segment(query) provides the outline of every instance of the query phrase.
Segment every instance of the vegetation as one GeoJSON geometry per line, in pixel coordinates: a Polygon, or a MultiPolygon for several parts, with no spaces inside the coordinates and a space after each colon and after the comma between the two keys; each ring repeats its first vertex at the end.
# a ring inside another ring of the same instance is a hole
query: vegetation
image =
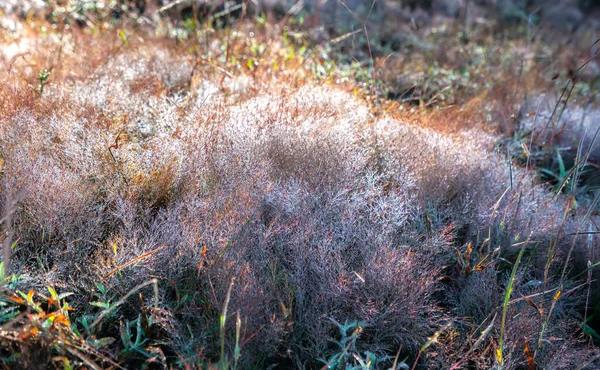
{"type": "Polygon", "coordinates": [[[596,118],[597,77],[587,70],[595,66],[596,49],[590,28],[562,32],[543,21],[554,13],[527,8],[505,8],[499,18],[469,14],[438,18],[444,9],[401,8],[395,2],[343,2],[335,11],[322,12],[310,1],[305,8],[267,5],[181,2],[72,0],[6,5],[0,20],[0,220],[3,254],[0,266],[0,364],[3,368],[366,369],[590,369],[600,367],[600,288],[596,282],[599,209],[598,175],[600,130],[596,118]],[[409,14],[398,26],[399,14],[409,14]]]}

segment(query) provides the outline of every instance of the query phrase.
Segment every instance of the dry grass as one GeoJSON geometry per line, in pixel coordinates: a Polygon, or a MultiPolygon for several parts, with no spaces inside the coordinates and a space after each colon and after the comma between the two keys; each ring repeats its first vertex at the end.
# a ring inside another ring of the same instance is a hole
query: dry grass
{"type": "Polygon", "coordinates": [[[78,29],[37,31],[45,22],[36,21],[15,34],[6,33],[2,42],[0,104],[1,209],[8,209],[18,191],[25,191],[9,226],[18,240],[4,269],[21,278],[3,281],[1,354],[5,367],[133,367],[148,365],[197,368],[238,366],[242,368],[320,368],[319,360],[337,354],[338,323],[358,322],[361,328],[343,355],[373,353],[379,358],[378,368],[391,367],[395,356],[421,368],[496,367],[502,303],[514,260],[527,238],[536,242],[526,246],[507,310],[502,361],[505,368],[526,368],[525,344],[535,350],[543,321],[548,323],[535,362],[538,368],[573,368],[590,361],[590,369],[599,351],[581,335],[583,290],[576,280],[560,279],[565,255],[573,244],[576,256],[587,248],[587,240],[566,235],[586,227],[599,217],[583,206],[562,216],[571,196],[551,193],[530,168],[515,167],[494,150],[498,137],[480,123],[461,125],[457,107],[432,114],[377,110],[358,97],[367,93],[332,77],[319,80],[312,71],[327,63],[314,54],[290,53],[288,41],[274,28],[241,22],[235,28],[218,31],[206,42],[164,40],[139,29],[124,27],[127,43],[112,29],[91,34],[78,29]],[[65,298],[46,294],[46,286],[76,294],[65,298]],[[52,71],[41,92],[39,73],[47,67],[52,71]],[[219,331],[220,312],[230,312],[228,317],[219,331]],[[224,342],[229,361],[225,361],[220,344],[224,342]],[[551,318],[545,315],[555,300],[551,318]],[[543,280],[547,259],[549,277],[543,280]],[[490,332],[477,341],[486,326],[490,332]],[[451,129],[441,126],[447,117],[451,129]]]}

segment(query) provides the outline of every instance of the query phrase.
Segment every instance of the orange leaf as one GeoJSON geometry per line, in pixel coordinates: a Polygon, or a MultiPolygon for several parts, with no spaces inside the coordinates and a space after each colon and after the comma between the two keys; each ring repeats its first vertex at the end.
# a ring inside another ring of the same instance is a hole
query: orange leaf
{"type": "Polygon", "coordinates": [[[528,370],[535,370],[535,364],[534,359],[532,355],[529,347],[527,343],[526,342],[525,349],[525,355],[527,359],[528,365],[528,370]]]}
{"type": "Polygon", "coordinates": [[[27,295],[27,300],[28,302],[32,302],[33,294],[34,296],[34,291],[32,290],[30,290],[27,295]]]}
{"type": "Polygon", "coordinates": [[[57,315],[54,321],[54,323],[58,323],[62,324],[67,327],[70,326],[70,322],[66,315],[60,314],[58,315],[57,315]]]}
{"type": "Polygon", "coordinates": [[[476,271],[482,271],[491,265],[492,262],[489,262],[489,263],[482,265],[478,265],[473,269],[476,271]]]}
{"type": "Polygon", "coordinates": [[[496,348],[496,357],[499,365],[502,366],[503,362],[502,352],[501,352],[499,348],[496,348]]]}
{"type": "Polygon", "coordinates": [[[473,250],[471,241],[470,243],[469,241],[467,248],[467,251],[465,257],[465,259],[468,265],[469,262],[470,256],[473,250]]]}
{"type": "Polygon", "coordinates": [[[109,149],[119,149],[119,137],[121,133],[122,132],[119,132],[116,137],[115,140],[115,144],[110,146],[109,149]]]}
{"type": "Polygon", "coordinates": [[[202,270],[204,260],[206,259],[207,249],[206,245],[205,247],[204,245],[203,248],[201,255],[200,260],[197,265],[197,272],[200,272],[201,268],[202,270]]]}
{"type": "Polygon", "coordinates": [[[24,340],[29,338],[30,337],[34,336],[39,332],[37,328],[33,327],[29,332],[23,333],[20,338],[24,340]]]}
{"type": "Polygon", "coordinates": [[[561,290],[558,290],[555,294],[553,298],[554,301],[557,301],[561,295],[561,290]]]}
{"type": "Polygon", "coordinates": [[[22,305],[26,304],[26,301],[19,297],[8,297],[8,299],[19,304],[23,304],[22,305]]]}
{"type": "Polygon", "coordinates": [[[53,305],[57,305],[58,307],[58,301],[54,300],[54,298],[50,297],[47,300],[47,302],[49,307],[53,305]]]}

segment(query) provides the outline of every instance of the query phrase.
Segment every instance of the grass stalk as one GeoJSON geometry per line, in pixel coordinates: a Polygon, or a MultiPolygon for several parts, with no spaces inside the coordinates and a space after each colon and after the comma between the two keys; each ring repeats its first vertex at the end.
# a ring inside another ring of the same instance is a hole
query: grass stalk
{"type": "Polygon", "coordinates": [[[237,311],[236,322],[236,333],[235,340],[234,359],[234,363],[233,370],[237,369],[239,359],[241,354],[240,343],[241,322],[240,313],[241,312],[237,311]]]}
{"type": "Polygon", "coordinates": [[[225,327],[227,319],[227,313],[228,307],[230,300],[232,288],[235,282],[235,278],[236,277],[232,278],[227,291],[224,304],[220,317],[220,368],[223,370],[227,370],[228,363],[225,352],[225,327]]]}
{"type": "Polygon", "coordinates": [[[499,369],[503,369],[503,356],[504,342],[506,322],[506,318],[510,299],[514,286],[519,265],[524,253],[526,247],[531,237],[528,237],[527,241],[522,245],[520,251],[514,264],[512,270],[508,285],[505,293],[502,313],[501,322],[499,344],[496,354],[496,358],[498,362],[499,369]]]}

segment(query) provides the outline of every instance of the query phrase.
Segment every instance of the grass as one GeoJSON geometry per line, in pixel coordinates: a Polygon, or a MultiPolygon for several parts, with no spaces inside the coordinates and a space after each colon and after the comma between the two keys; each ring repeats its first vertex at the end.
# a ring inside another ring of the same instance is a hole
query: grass
{"type": "Polygon", "coordinates": [[[558,128],[574,102],[592,100],[594,91],[572,89],[548,111],[540,104],[532,121],[514,119],[534,87],[551,94],[567,75],[551,80],[557,66],[542,59],[546,53],[565,53],[542,37],[531,42],[520,30],[472,26],[467,36],[457,22],[415,29],[404,46],[389,54],[391,25],[379,5],[356,10],[352,17],[361,28],[335,30],[327,41],[315,41],[310,34],[318,28],[307,15],[262,15],[246,5],[232,9],[181,9],[199,15],[181,19],[176,6],[160,10],[157,19],[117,1],[118,8],[49,7],[28,18],[7,14],[20,28],[2,33],[0,100],[0,196],[3,252],[0,303],[0,363],[4,368],[184,368],[188,369],[273,368],[339,369],[594,368],[599,360],[592,306],[598,303],[594,279],[598,192],[590,182],[598,131],[580,140],[575,151],[565,149],[558,128]]]}

